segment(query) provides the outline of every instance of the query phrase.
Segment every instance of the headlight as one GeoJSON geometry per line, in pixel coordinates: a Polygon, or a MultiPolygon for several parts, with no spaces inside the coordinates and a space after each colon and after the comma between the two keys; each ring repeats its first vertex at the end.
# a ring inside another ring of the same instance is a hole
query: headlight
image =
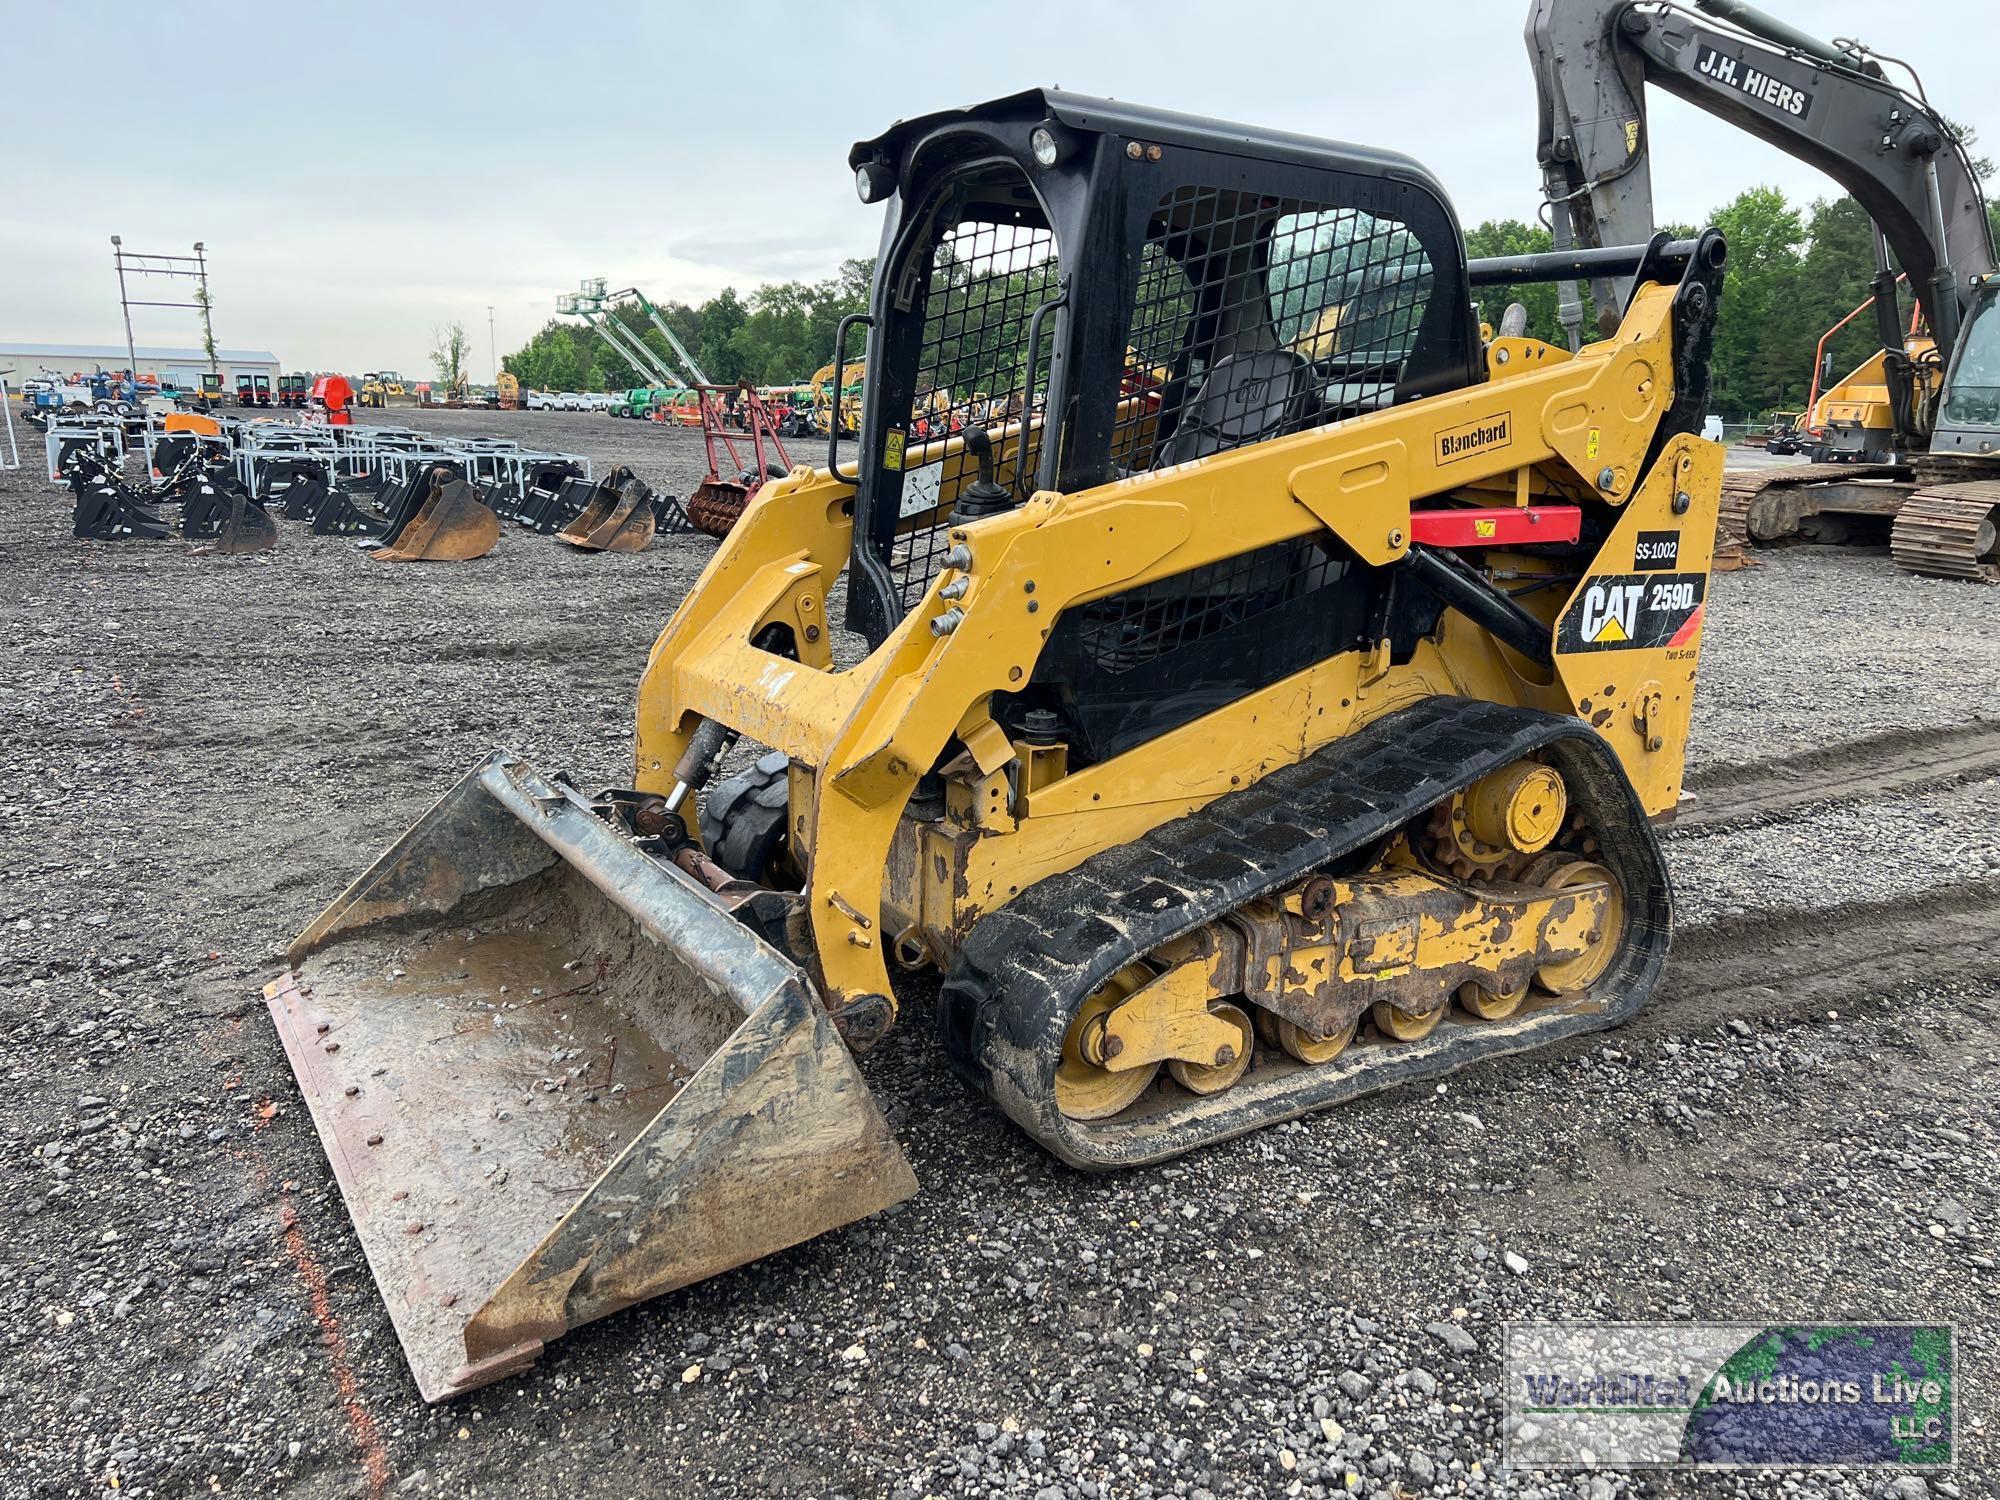
{"type": "Polygon", "coordinates": [[[1053,168],[1062,155],[1062,143],[1051,128],[1042,124],[1032,130],[1030,140],[1032,153],[1037,163],[1044,168],[1053,168]]]}
{"type": "Polygon", "coordinates": [[[895,185],[894,174],[888,164],[879,160],[872,160],[864,163],[856,169],[855,180],[857,194],[863,204],[873,204],[889,196],[895,185]]]}

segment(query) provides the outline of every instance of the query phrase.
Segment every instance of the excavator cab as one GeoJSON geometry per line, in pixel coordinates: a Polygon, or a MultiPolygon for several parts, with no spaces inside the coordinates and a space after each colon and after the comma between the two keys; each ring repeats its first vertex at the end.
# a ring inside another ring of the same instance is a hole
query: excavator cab
{"type": "MultiPolygon", "coordinates": [[[[1671,903],[1648,818],[1675,807],[1722,458],[1698,437],[1723,248],[1717,235],[1616,251],[1635,288],[1616,337],[1574,355],[1522,337],[1480,345],[1470,288],[1549,267],[1470,268],[1443,189],[1407,157],[1056,92],[1035,91],[900,124],[850,153],[860,197],[885,209],[857,444],[762,483],[660,635],[639,688],[632,785],[589,792],[501,750],[479,764],[295,942],[267,1000],[420,1385],[433,1399],[506,1375],[576,1324],[850,1222],[914,1192],[916,1181],[854,1061],[894,1025],[908,971],[940,972],[939,1041],[952,1066],[1053,1154],[1092,1169],[1144,1164],[1363,1093],[1616,1023],[1642,1003],[1662,968],[1671,903]],[[829,616],[845,584],[847,640],[829,616]]],[[[832,410],[848,382],[840,355],[822,384],[832,410]]]]}

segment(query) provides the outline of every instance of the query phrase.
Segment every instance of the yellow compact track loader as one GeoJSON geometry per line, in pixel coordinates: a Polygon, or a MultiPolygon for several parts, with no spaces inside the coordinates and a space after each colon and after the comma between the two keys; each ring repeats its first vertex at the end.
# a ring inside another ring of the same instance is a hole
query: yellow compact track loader
{"type": "Polygon", "coordinates": [[[436,1400],[505,1375],[573,1326],[862,1217],[917,1188],[855,1062],[898,1018],[898,974],[941,974],[936,1024],[948,1064],[1060,1159],[1089,1168],[1136,1167],[1355,1097],[1621,1022],[1648,997],[1666,961],[1672,900],[1652,824],[1677,806],[1720,486],[1722,450],[1699,438],[1724,250],[1720,236],[1472,264],[1442,188],[1404,156],[1038,90],[902,124],[851,153],[862,200],[885,205],[857,463],[798,469],[762,488],[659,637],[639,687],[633,785],[593,795],[500,751],[475,768],[294,943],[269,1003],[423,1394],[436,1400]],[[1482,341],[1471,287],[1599,272],[1633,279],[1617,330],[1574,353],[1518,336],[1482,341]]]}

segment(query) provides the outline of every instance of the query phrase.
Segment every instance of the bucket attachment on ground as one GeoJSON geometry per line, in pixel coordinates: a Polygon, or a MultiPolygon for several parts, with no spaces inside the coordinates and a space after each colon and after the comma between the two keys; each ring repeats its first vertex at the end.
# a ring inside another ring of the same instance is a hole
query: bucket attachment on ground
{"type": "Polygon", "coordinates": [[[74,494],[73,535],[80,539],[112,540],[163,539],[171,534],[170,522],[144,504],[122,480],[91,451],[82,448],[64,456],[63,471],[74,494]]]}
{"type": "Polygon", "coordinates": [[[343,483],[337,483],[329,489],[311,517],[311,532],[316,535],[340,535],[356,537],[380,536],[387,530],[388,522],[382,513],[374,508],[374,503],[393,492],[393,484],[366,492],[358,491],[343,483]]]}
{"type": "Polygon", "coordinates": [[[416,478],[416,486],[402,497],[398,513],[372,557],[386,561],[471,560],[487,554],[497,543],[501,529],[498,517],[482,500],[479,491],[450,466],[424,468],[416,478]],[[413,510],[408,503],[412,497],[419,497],[413,510]]]}
{"type": "Polygon", "coordinates": [[[544,534],[557,530],[571,518],[573,511],[556,516],[551,514],[556,496],[570,479],[582,479],[584,469],[578,461],[547,459],[534,462],[528,466],[517,494],[510,494],[495,502],[495,508],[504,520],[512,521],[544,534]]]}
{"type": "Polygon", "coordinates": [[[454,787],[290,947],[288,973],[265,988],[269,1007],[423,1397],[437,1401],[517,1372],[567,1329],[838,1228],[910,1196],[916,1180],[851,1057],[799,969],[730,914],[721,897],[637,846],[581,794],[498,751],[454,787]]]}
{"type": "Polygon", "coordinates": [[[638,552],[651,544],[657,524],[652,491],[625,466],[613,469],[597,487],[588,505],[557,534],[561,541],[587,551],[638,552]]]}
{"type": "Polygon", "coordinates": [[[279,505],[280,512],[286,519],[311,523],[316,519],[321,508],[328,502],[329,488],[325,478],[317,474],[305,473],[294,479],[284,488],[279,505]]]}
{"type": "Polygon", "coordinates": [[[596,483],[576,472],[562,477],[554,486],[534,485],[527,490],[515,516],[518,523],[539,534],[550,534],[562,530],[587,506],[596,489],[596,483]]]}
{"type": "Polygon", "coordinates": [[[278,533],[272,517],[238,485],[223,466],[202,465],[183,472],[177,485],[182,503],[182,534],[186,539],[202,543],[195,550],[198,555],[241,555],[275,548],[278,533]]]}
{"type": "Polygon", "coordinates": [[[689,534],[696,531],[685,507],[676,495],[656,491],[653,501],[656,534],[677,535],[689,534]]]}

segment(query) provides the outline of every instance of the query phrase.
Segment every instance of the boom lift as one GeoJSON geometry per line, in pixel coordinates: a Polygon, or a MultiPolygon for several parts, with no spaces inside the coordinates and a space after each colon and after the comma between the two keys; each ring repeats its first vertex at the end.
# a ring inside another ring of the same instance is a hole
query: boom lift
{"type": "MultiPolygon", "coordinates": [[[[1731,476],[1725,488],[1721,533],[1724,543],[1769,542],[1808,532],[1836,536],[1853,525],[1889,521],[1892,553],[1903,567],[1938,576],[2000,580],[2000,285],[1986,204],[1962,143],[1920,91],[1894,82],[1880,57],[1853,40],[1822,41],[1738,0],[1695,0],[1701,13],[1658,0],[1535,0],[1526,34],[1540,94],[1539,155],[1558,248],[1618,243],[1649,231],[1654,223],[1644,85],[1653,84],[1822,170],[1859,202],[1874,224],[1876,274],[1871,288],[1881,351],[1846,379],[1828,438],[1841,462],[1731,476]],[[1897,291],[1898,266],[1906,276],[1929,336],[1909,336],[1897,291]]],[[[1571,282],[1560,302],[1573,349],[1580,342],[1582,306],[1571,282]]],[[[1615,307],[1622,283],[1602,275],[1590,282],[1598,307],[1615,307]]]]}
{"type": "Polygon", "coordinates": [[[1481,342],[1473,284],[1554,278],[1574,256],[1471,265],[1442,186],[1406,156],[1041,89],[900,124],[849,153],[860,197],[885,208],[858,443],[762,487],[665,627],[639,685],[632,786],[591,795],[503,750],[487,757],[295,941],[267,999],[424,1395],[435,1400],[511,1374],[570,1327],[845,1224],[911,1194],[917,1183],[854,1062],[896,1023],[909,970],[940,972],[939,1039],[954,1068],[1057,1157],[1092,1169],[1144,1165],[1361,1095],[1619,1023],[1647,999],[1665,964],[1672,896],[1652,824],[1678,803],[1723,454],[1699,437],[1724,249],[1718,234],[1593,251],[1585,264],[1633,285],[1615,333],[1574,353],[1521,336],[1481,342]],[[830,615],[841,584],[863,660],[837,665],[830,615]],[[739,737],[764,749],[733,776],[719,771],[739,737]]]}

